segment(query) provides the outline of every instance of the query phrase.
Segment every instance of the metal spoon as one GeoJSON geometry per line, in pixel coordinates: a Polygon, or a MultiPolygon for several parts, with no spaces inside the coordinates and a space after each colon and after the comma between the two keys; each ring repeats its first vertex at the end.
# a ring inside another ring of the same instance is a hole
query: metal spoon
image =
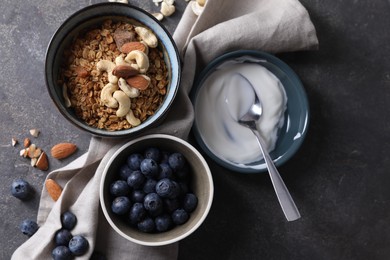
{"type": "Polygon", "coordinates": [[[243,115],[238,118],[238,123],[244,126],[249,128],[255,135],[257,139],[266,164],[273,186],[280,204],[287,220],[292,221],[299,219],[301,217],[299,212],[291,196],[270,156],[265,147],[266,147],[265,143],[262,137],[258,131],[256,127],[256,121],[258,121],[263,113],[262,104],[259,98],[256,94],[251,83],[247,79],[247,78],[240,74],[236,74],[240,77],[240,89],[244,85],[249,85],[245,87],[254,92],[254,99],[253,103],[247,112],[243,115]]]}

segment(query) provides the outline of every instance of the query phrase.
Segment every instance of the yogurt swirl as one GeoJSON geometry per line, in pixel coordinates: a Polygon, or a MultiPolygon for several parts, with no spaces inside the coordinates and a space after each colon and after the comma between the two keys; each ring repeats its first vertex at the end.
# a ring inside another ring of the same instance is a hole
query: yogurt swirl
{"type": "Polygon", "coordinates": [[[287,97],[282,84],[277,77],[263,66],[260,61],[243,62],[249,60],[246,58],[240,58],[235,60],[225,62],[219,66],[205,79],[197,94],[195,105],[195,123],[201,137],[208,148],[222,160],[239,164],[248,164],[253,163],[262,159],[262,154],[254,134],[247,128],[241,125],[237,121],[238,117],[248,111],[254,99],[254,93],[258,96],[262,103],[263,107],[263,113],[256,126],[263,138],[266,144],[266,148],[269,152],[274,149],[277,139],[278,130],[283,126],[284,120],[284,115],[287,105],[287,97]],[[253,87],[253,91],[244,86],[246,78],[253,87]],[[240,73],[244,78],[236,76],[240,73]]]}

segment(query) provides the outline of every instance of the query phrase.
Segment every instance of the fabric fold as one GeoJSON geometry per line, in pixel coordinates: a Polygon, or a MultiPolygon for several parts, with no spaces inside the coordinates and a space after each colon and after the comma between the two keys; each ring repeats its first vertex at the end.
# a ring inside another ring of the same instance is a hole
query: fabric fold
{"type": "MultiPolygon", "coordinates": [[[[227,0],[208,0],[202,13],[199,17],[194,14],[188,4],[173,36],[178,48],[183,65],[181,83],[176,97],[169,112],[160,125],[142,134],[159,133],[170,134],[187,140],[194,118],[194,111],[190,100],[188,96],[195,78],[202,68],[213,59],[226,52],[241,49],[249,49],[260,50],[274,53],[291,51],[316,49],[318,45],[315,29],[305,8],[296,0],[245,0],[241,1],[227,0]]],[[[64,167],[49,173],[47,177],[55,180],[64,188],[61,197],[55,203],[43,187],[37,219],[40,227],[38,231],[15,251],[12,260],[31,259],[51,259],[51,252],[55,245],[53,239],[56,231],[61,228],[60,217],[61,213],[68,210],[72,211],[78,218],[78,223],[72,233],[83,235],[88,239],[90,245],[88,253],[77,259],[88,259],[94,250],[104,253],[108,259],[154,259],[159,260],[176,259],[178,255],[178,243],[160,247],[151,247],[141,246],[128,241],[117,234],[109,225],[105,219],[100,208],[99,197],[100,180],[105,166],[112,154],[129,139],[111,139],[92,137],[88,152],[64,167]]]]}

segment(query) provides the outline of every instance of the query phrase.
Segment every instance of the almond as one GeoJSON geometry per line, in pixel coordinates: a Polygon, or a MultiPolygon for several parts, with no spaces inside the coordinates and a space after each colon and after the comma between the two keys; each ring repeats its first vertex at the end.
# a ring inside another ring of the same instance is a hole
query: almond
{"type": "Polygon", "coordinates": [[[140,90],[144,90],[149,87],[150,82],[150,78],[144,75],[137,75],[126,79],[126,82],[132,87],[136,88],[140,90]]]}
{"type": "Polygon", "coordinates": [[[112,72],[113,75],[119,77],[117,78],[122,78],[126,79],[132,76],[134,76],[138,74],[138,70],[129,65],[119,65],[115,67],[112,72]]]}
{"type": "Polygon", "coordinates": [[[29,138],[25,138],[23,144],[25,148],[29,147],[31,143],[31,142],[29,138]]]}
{"type": "Polygon", "coordinates": [[[51,152],[52,157],[56,158],[57,159],[63,159],[68,157],[72,154],[77,150],[77,146],[75,144],[69,143],[60,143],[52,147],[51,152]]]}
{"type": "Polygon", "coordinates": [[[122,45],[121,50],[122,53],[126,53],[127,54],[134,50],[138,50],[144,52],[147,50],[145,44],[144,44],[140,42],[136,41],[137,42],[128,42],[122,45]]]}
{"type": "MultiPolygon", "coordinates": [[[[48,170],[48,160],[47,156],[45,152],[41,152],[41,153],[37,160],[35,164],[36,167],[41,170],[44,171],[48,170]]],[[[35,157],[34,159],[36,159],[35,157]]]]}
{"type": "Polygon", "coordinates": [[[45,186],[51,198],[55,201],[57,201],[60,196],[62,192],[62,188],[61,187],[57,182],[52,179],[47,179],[45,183],[45,186]]]}
{"type": "Polygon", "coordinates": [[[78,66],[75,70],[78,77],[82,78],[86,78],[87,77],[89,73],[88,72],[84,67],[80,66],[78,66]]]}

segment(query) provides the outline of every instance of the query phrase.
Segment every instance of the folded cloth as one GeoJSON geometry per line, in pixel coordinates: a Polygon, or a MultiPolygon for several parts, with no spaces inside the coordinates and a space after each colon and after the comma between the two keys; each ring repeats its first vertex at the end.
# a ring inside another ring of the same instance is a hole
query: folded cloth
{"type": "MultiPolygon", "coordinates": [[[[281,52],[311,49],[316,48],[318,44],[315,29],[305,8],[296,0],[208,0],[203,11],[198,17],[193,13],[190,5],[186,8],[174,34],[174,39],[178,47],[183,63],[182,82],[173,106],[163,124],[143,134],[162,133],[174,135],[183,139],[187,138],[194,118],[192,106],[188,96],[196,74],[201,69],[214,58],[228,51],[240,49],[254,49],[272,52],[281,52]]],[[[109,139],[92,137],[88,152],[64,167],[48,174],[47,178],[54,179],[64,188],[61,196],[55,203],[50,197],[45,189],[42,190],[37,219],[40,229],[14,252],[12,259],[50,259],[52,250],[54,246],[53,238],[56,231],[61,228],[60,215],[65,211],[72,211],[78,218],[78,223],[71,233],[82,235],[88,239],[90,247],[87,253],[77,259],[88,259],[94,250],[105,254],[108,259],[176,259],[178,255],[178,243],[160,247],[147,247],[138,245],[128,241],[117,234],[108,224],[102,214],[99,204],[99,185],[103,169],[112,154],[127,140],[109,139]]]]}

